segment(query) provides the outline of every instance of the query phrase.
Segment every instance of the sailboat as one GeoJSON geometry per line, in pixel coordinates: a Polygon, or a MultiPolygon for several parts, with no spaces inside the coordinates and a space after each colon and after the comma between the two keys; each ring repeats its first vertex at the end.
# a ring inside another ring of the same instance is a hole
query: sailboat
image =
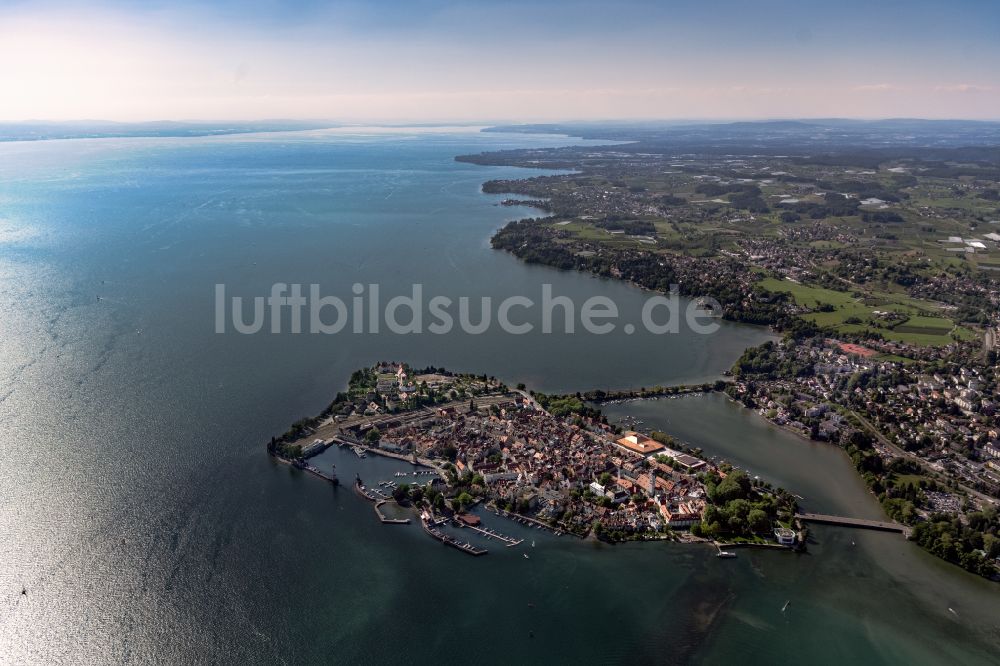
{"type": "Polygon", "coordinates": [[[788,607],[790,604],[790,600],[787,600],[780,611],[785,612],[788,607]]]}

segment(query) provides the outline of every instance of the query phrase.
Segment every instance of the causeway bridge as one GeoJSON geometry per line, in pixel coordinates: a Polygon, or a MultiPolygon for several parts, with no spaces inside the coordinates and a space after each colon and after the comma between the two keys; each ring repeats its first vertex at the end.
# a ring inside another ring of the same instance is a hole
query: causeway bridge
{"type": "Polygon", "coordinates": [[[910,527],[896,522],[892,522],[861,519],[830,515],[810,513],[798,513],[794,516],[801,521],[850,527],[883,531],[899,532],[909,539],[912,531],[910,527]]]}

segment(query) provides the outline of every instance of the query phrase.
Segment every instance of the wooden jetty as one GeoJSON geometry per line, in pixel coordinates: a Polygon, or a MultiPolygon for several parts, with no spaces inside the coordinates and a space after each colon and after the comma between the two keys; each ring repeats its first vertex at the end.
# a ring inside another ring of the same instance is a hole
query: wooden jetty
{"type": "Polygon", "coordinates": [[[504,535],[489,528],[482,526],[477,526],[465,524],[458,522],[457,525],[464,528],[470,529],[491,539],[496,539],[506,544],[507,547],[511,547],[516,546],[523,542],[523,539],[516,539],[512,537],[504,535]]]}
{"type": "Polygon", "coordinates": [[[494,509],[494,513],[499,516],[519,523],[528,527],[533,527],[537,529],[549,531],[558,537],[565,533],[561,530],[553,527],[538,520],[515,513],[500,509],[494,509]]]}
{"type": "Polygon", "coordinates": [[[435,526],[431,525],[428,519],[422,516],[421,523],[424,531],[434,538],[449,546],[453,547],[461,551],[474,556],[480,556],[489,553],[486,549],[477,548],[471,544],[462,542],[436,528],[435,526]]]}

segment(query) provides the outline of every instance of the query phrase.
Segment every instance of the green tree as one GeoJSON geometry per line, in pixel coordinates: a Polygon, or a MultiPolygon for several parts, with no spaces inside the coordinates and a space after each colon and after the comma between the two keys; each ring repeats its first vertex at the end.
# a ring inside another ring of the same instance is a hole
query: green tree
{"type": "Polygon", "coordinates": [[[452,500],[452,504],[456,511],[463,511],[474,502],[474,498],[468,493],[464,491],[452,500]]]}
{"type": "Polygon", "coordinates": [[[771,522],[767,513],[760,509],[752,509],[748,515],[748,521],[751,531],[758,533],[764,533],[769,529],[771,522]]]}
{"type": "Polygon", "coordinates": [[[404,483],[399,485],[393,489],[392,494],[393,498],[398,502],[406,501],[409,497],[410,488],[409,484],[404,483]]]}

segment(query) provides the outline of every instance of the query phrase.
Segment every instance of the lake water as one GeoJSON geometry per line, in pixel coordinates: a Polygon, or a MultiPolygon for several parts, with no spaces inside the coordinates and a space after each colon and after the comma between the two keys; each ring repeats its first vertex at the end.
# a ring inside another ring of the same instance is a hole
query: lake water
{"type": "MultiPolygon", "coordinates": [[[[486,134],[468,131],[344,130],[197,139],[113,139],[0,144],[0,643],[0,652],[9,663],[92,662],[420,662],[435,658],[475,662],[740,660],[772,663],[789,659],[984,663],[997,637],[985,631],[996,591],[891,536],[820,528],[809,556],[756,552],[722,564],[703,548],[650,544],[611,548],[538,534],[529,561],[516,549],[493,548],[486,558],[471,558],[433,543],[415,527],[381,526],[361,499],[269,460],[263,443],[300,416],[319,412],[355,368],[386,358],[486,373],[551,391],[703,381],[715,378],[747,347],[769,337],[760,329],[726,324],[715,335],[478,335],[215,335],[214,284],[226,284],[231,295],[264,296],[275,282],[323,285],[324,292],[348,296],[352,283],[379,283],[385,299],[421,282],[426,294],[538,298],[542,282],[577,301],[605,294],[634,322],[646,295],[623,284],[522,264],[489,248],[489,236],[508,219],[534,214],[528,209],[499,207],[479,190],[482,181],[535,173],[455,163],[453,155],[505,148],[579,143],[562,137],[486,134]],[[778,612],[789,597],[792,613],[778,612]]],[[[702,399],[631,404],[628,409],[659,409],[685,439],[703,433],[724,454],[827,508],[878,512],[847,467],[830,477],[838,452],[793,440],[729,405],[702,399]]],[[[333,451],[321,458],[347,476],[390,477],[397,464],[333,451]]],[[[498,530],[517,534],[521,526],[496,523],[498,530]]]]}
{"type": "MultiPolygon", "coordinates": [[[[708,654],[721,660],[737,655],[742,641],[752,642],[765,652],[754,663],[775,663],[788,645],[778,636],[793,635],[796,654],[808,662],[835,663],[990,663],[1000,644],[1000,590],[996,584],[967,573],[928,554],[896,534],[812,524],[807,555],[754,554],[748,567],[757,577],[734,584],[732,603],[708,647],[708,654]],[[792,600],[784,624],[773,622],[774,613],[760,602],[775,595],[792,600]]],[[[642,420],[642,427],[669,431],[690,446],[702,448],[706,456],[716,456],[801,496],[800,507],[810,512],[885,520],[876,498],[869,493],[845,453],[835,446],[809,441],[774,426],[720,394],[608,404],[603,408],[612,423],[626,415],[642,420]]]]}

